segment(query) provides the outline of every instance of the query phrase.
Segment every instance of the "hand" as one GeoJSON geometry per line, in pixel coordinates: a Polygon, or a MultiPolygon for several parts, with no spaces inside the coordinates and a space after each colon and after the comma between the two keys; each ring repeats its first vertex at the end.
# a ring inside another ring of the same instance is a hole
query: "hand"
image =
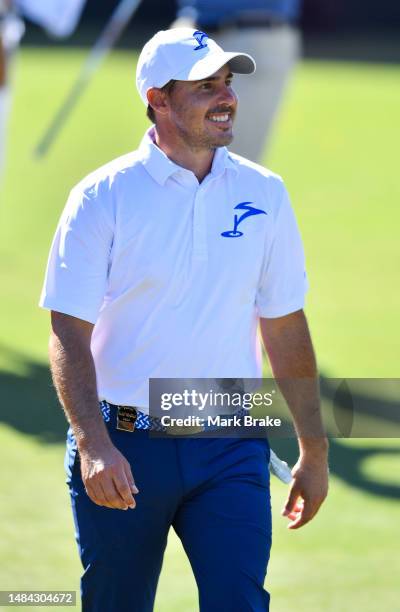
{"type": "Polygon", "coordinates": [[[136,504],[133,495],[139,493],[134,481],[129,462],[125,458],[116,447],[111,444],[100,451],[88,450],[80,453],[82,479],[87,493],[91,500],[98,505],[117,509],[126,510],[129,508],[135,508],[136,504]]]}
{"type": "Polygon", "coordinates": [[[310,521],[316,515],[328,492],[328,468],[326,455],[322,453],[322,456],[318,457],[309,458],[305,456],[299,459],[292,471],[293,480],[290,486],[289,494],[282,512],[282,516],[287,516],[291,521],[288,526],[289,529],[298,529],[310,521]]]}

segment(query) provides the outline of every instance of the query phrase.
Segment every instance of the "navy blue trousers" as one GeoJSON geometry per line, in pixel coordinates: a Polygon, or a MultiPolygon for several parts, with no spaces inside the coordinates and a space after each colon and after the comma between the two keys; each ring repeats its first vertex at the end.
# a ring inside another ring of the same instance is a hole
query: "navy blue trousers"
{"type": "Polygon", "coordinates": [[[147,431],[123,432],[115,428],[115,414],[107,424],[112,441],[130,462],[135,480],[140,492],[136,497],[137,508],[124,511],[97,506],[87,496],[80,475],[79,457],[72,433],[68,434],[66,464],[78,545],[84,572],[81,580],[82,612],[149,612],[153,610],[155,595],[169,529],[173,526],[190,561],[199,591],[200,612],[264,612],[269,610],[269,594],[263,588],[271,545],[271,515],[269,485],[269,447],[266,439],[218,438],[153,438],[147,431]]]}

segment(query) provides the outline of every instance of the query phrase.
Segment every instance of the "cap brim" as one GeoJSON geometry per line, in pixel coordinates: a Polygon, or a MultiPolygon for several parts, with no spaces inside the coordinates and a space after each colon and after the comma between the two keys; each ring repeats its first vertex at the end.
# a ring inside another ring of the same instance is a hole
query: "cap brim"
{"type": "Polygon", "coordinates": [[[204,79],[210,76],[219,70],[223,65],[228,64],[233,73],[248,74],[255,72],[256,68],[255,60],[249,55],[244,53],[230,52],[223,52],[219,53],[210,53],[196,63],[174,75],[172,79],[177,80],[192,81],[204,79]]]}

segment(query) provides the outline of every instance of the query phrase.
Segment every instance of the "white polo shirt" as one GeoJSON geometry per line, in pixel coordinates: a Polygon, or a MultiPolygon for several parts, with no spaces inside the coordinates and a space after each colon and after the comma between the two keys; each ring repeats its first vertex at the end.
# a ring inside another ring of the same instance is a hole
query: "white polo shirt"
{"type": "Polygon", "coordinates": [[[216,149],[211,171],[200,184],[193,173],[172,162],[154,143],[154,128],[150,128],[137,151],[116,159],[88,176],[72,190],[53,240],[40,305],[93,323],[92,350],[96,369],[99,398],[117,404],[137,406],[146,412],[148,408],[148,378],[255,378],[261,376],[261,353],[257,333],[258,317],[279,317],[303,308],[307,282],[305,274],[303,248],[293,212],[281,177],[223,148],[216,149]]]}

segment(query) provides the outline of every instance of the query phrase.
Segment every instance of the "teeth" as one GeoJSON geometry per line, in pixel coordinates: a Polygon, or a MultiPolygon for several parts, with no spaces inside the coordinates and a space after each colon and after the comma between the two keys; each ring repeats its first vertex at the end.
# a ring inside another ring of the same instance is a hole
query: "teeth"
{"type": "Polygon", "coordinates": [[[213,115],[208,117],[209,119],[210,120],[216,122],[225,122],[229,120],[229,114],[224,114],[226,115],[213,115]]]}

